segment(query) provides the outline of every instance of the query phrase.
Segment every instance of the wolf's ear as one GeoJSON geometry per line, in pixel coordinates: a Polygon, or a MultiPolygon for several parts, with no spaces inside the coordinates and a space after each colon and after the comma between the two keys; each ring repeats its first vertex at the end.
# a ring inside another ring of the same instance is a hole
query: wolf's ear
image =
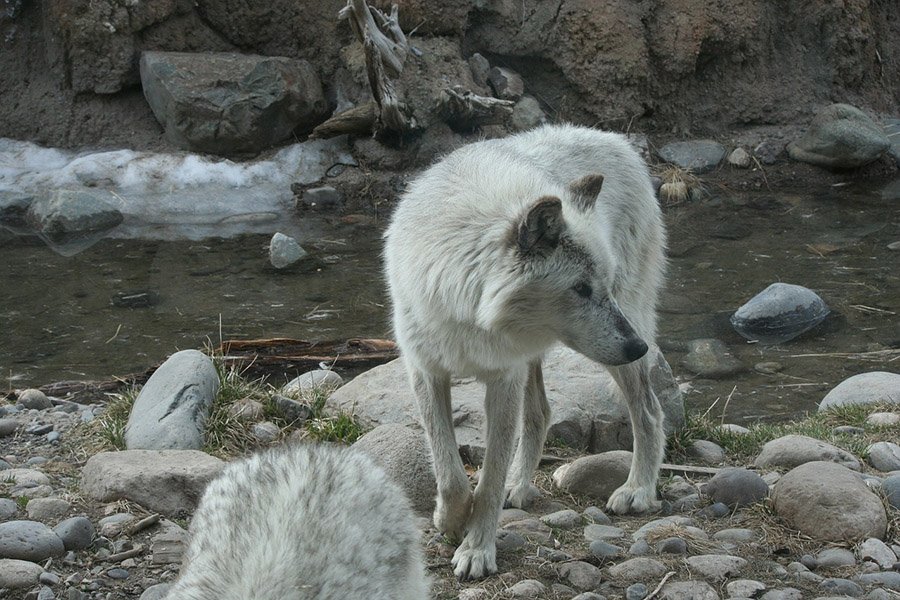
{"type": "Polygon", "coordinates": [[[601,190],[604,181],[604,177],[598,173],[587,175],[569,184],[569,189],[576,204],[581,210],[589,210],[593,207],[601,190]]]}
{"type": "Polygon", "coordinates": [[[559,198],[552,196],[545,196],[538,199],[530,208],[525,218],[521,221],[518,228],[517,242],[520,253],[527,254],[546,255],[552,252],[557,246],[565,226],[562,214],[562,203],[559,198]]]}

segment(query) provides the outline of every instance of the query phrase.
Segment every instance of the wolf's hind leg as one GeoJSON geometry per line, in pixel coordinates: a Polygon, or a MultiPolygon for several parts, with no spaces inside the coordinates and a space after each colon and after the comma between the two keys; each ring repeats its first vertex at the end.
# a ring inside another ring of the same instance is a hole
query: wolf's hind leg
{"type": "Polygon", "coordinates": [[[486,424],[486,451],[480,478],[474,494],[473,507],[465,538],[456,551],[452,560],[456,576],[461,579],[477,579],[497,572],[495,539],[500,511],[503,503],[506,476],[512,456],[518,417],[524,391],[525,369],[521,368],[496,379],[488,381],[485,402],[486,424]]]}
{"type": "Polygon", "coordinates": [[[541,493],[531,482],[532,476],[540,460],[551,415],[550,407],[547,399],[542,375],[541,360],[538,359],[529,364],[528,377],[524,394],[524,402],[522,416],[522,427],[517,450],[508,479],[506,505],[517,508],[524,508],[541,493]]]}
{"type": "Polygon", "coordinates": [[[661,406],[651,387],[649,373],[651,357],[655,355],[651,353],[639,360],[622,366],[608,368],[625,396],[632,425],[633,438],[633,456],[631,468],[626,482],[612,494],[607,503],[607,508],[618,514],[629,512],[646,512],[660,508],[656,492],[659,469],[663,459],[665,439],[661,406]]]}
{"type": "Polygon", "coordinates": [[[435,374],[407,366],[411,373],[412,382],[426,434],[430,442],[437,485],[436,508],[434,514],[434,523],[437,529],[456,542],[461,539],[471,512],[472,502],[472,491],[458,449],[452,421],[450,383],[449,374],[435,374]]]}

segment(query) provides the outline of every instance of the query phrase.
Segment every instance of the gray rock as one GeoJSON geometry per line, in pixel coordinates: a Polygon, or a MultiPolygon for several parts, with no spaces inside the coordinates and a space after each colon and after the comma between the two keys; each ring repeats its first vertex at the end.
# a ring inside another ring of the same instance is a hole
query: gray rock
{"type": "Polygon", "coordinates": [[[579,495],[584,495],[604,501],[620,486],[626,481],[631,467],[632,453],[624,450],[617,450],[599,454],[581,457],[570,463],[561,466],[552,474],[555,485],[564,492],[579,495]]]}
{"type": "Polygon", "coordinates": [[[624,537],[625,533],[621,528],[610,525],[591,524],[584,527],[584,536],[587,541],[602,540],[609,540],[618,539],[624,537]]]}
{"type": "Polygon", "coordinates": [[[703,494],[715,502],[724,504],[730,507],[741,507],[753,504],[767,497],[769,489],[765,481],[755,472],[742,468],[728,468],[720,471],[715,475],[709,481],[702,489],[703,494]]]}
{"type": "Polygon", "coordinates": [[[162,530],[151,538],[151,561],[154,565],[181,564],[189,544],[190,538],[188,531],[168,520],[164,520],[160,523],[162,530]]]}
{"type": "Polygon", "coordinates": [[[296,425],[305,421],[312,415],[312,408],[308,405],[286,397],[276,393],[272,398],[275,408],[279,415],[288,422],[296,425]]]}
{"type": "Polygon", "coordinates": [[[585,592],[573,597],[572,600],[606,600],[606,597],[596,593],[592,592],[585,592]]]}
{"type": "Polygon", "coordinates": [[[719,445],[711,441],[705,440],[694,440],[686,450],[686,455],[690,458],[700,463],[709,465],[720,464],[725,460],[725,450],[719,445]]]}
{"type": "MultiPolygon", "coordinates": [[[[544,362],[544,378],[552,413],[548,438],[576,448],[587,448],[592,452],[632,448],[632,438],[630,422],[625,403],[616,384],[605,370],[573,351],[556,345],[548,353],[544,362]]],[[[418,426],[418,411],[402,359],[398,359],[372,369],[358,376],[334,392],[326,401],[326,411],[352,411],[363,427],[369,428],[388,423],[418,426]]],[[[479,464],[484,452],[484,387],[473,379],[453,381],[453,411],[456,439],[471,462],[479,464]]],[[[666,433],[671,433],[684,424],[684,409],[680,391],[661,353],[657,353],[657,361],[651,370],[651,383],[666,413],[666,433]]]]}
{"type": "Polygon", "coordinates": [[[507,589],[507,594],[512,597],[517,598],[541,598],[546,593],[547,589],[545,585],[539,581],[531,579],[527,579],[518,582],[507,589]]]}
{"type": "Polygon", "coordinates": [[[731,514],[731,510],[728,505],[727,505],[722,502],[716,502],[698,512],[699,517],[710,519],[715,518],[722,518],[731,514]]]}
{"type": "Polygon", "coordinates": [[[688,550],[687,542],[683,538],[677,537],[670,537],[659,541],[655,544],[655,549],[658,554],[686,554],[688,550]]]}
{"type": "Polygon", "coordinates": [[[15,419],[4,418],[0,420],[0,438],[5,437],[12,435],[20,428],[21,424],[15,419]]]}
{"type": "Polygon", "coordinates": [[[287,268],[308,255],[295,239],[277,231],[270,240],[269,251],[269,260],[273,267],[277,269],[282,269],[287,268]]]}
{"type": "Polygon", "coordinates": [[[431,462],[431,454],[427,439],[422,432],[401,425],[391,424],[378,427],[363,436],[352,447],[367,455],[383,468],[390,478],[402,488],[417,514],[429,517],[434,510],[437,491],[435,477],[431,462]]]}
{"type": "Polygon", "coordinates": [[[493,90],[496,97],[501,99],[517,101],[524,95],[524,82],[521,76],[510,69],[499,67],[492,67],[488,74],[488,82],[493,90]]]}
{"type": "Polygon", "coordinates": [[[336,212],[341,210],[343,206],[343,195],[333,187],[329,186],[322,186],[308,189],[303,192],[298,203],[298,208],[315,211],[336,212]]]}
{"type": "Polygon", "coordinates": [[[741,557],[726,555],[709,554],[705,555],[692,556],[685,559],[685,562],[691,572],[697,574],[706,579],[716,581],[722,581],[729,577],[737,576],[743,568],[747,565],[747,561],[741,557]]]}
{"type": "Polygon", "coordinates": [[[251,423],[259,421],[264,418],[265,408],[261,402],[247,398],[242,398],[235,402],[228,408],[229,416],[239,421],[251,423]]]}
{"type": "Polygon", "coordinates": [[[572,529],[580,525],[582,521],[581,515],[577,512],[571,509],[566,509],[554,512],[543,516],[539,519],[552,528],[565,529],[572,529]]]}
{"type": "Polygon", "coordinates": [[[625,596],[626,600],[643,600],[649,592],[649,588],[643,583],[636,583],[629,586],[626,590],[625,596]]]}
{"type": "Polygon", "coordinates": [[[642,538],[634,542],[629,548],[628,554],[632,556],[646,556],[652,553],[652,549],[646,539],[642,538]]]}
{"type": "Polygon", "coordinates": [[[139,600],[163,600],[166,596],[172,584],[166,583],[161,583],[148,587],[140,596],[139,600]]]}
{"type": "Polygon", "coordinates": [[[501,527],[509,523],[533,518],[532,515],[528,512],[524,510],[516,508],[508,508],[502,509],[498,522],[501,527]]]}
{"type": "Polygon", "coordinates": [[[123,499],[131,500],[151,510],[167,515],[173,515],[193,510],[207,484],[217,475],[224,465],[222,461],[199,451],[189,450],[171,450],[163,451],[133,450],[118,452],[105,452],[92,456],[84,466],[82,474],[82,491],[89,497],[102,502],[108,502],[123,499]]]}
{"type": "Polygon", "coordinates": [[[498,552],[513,552],[522,548],[528,543],[524,536],[516,532],[503,529],[499,529],[497,533],[495,543],[498,552]]]}
{"type": "Polygon", "coordinates": [[[701,581],[674,582],[670,581],[664,585],[657,597],[663,600],[720,600],[719,594],[708,583],[701,581]]]}
{"type": "Polygon", "coordinates": [[[305,61],[279,57],[226,53],[143,52],[140,61],[141,80],[145,97],[170,142],[185,149],[221,154],[257,152],[289,137],[295,129],[310,129],[321,121],[328,108],[315,68],[305,61]]]}
{"type": "Polygon", "coordinates": [[[752,157],[744,148],[738,147],[729,154],[727,160],[730,165],[740,168],[749,168],[752,162],[752,157]]]}
{"type": "Polygon", "coordinates": [[[637,557],[622,562],[609,568],[608,570],[609,576],[618,582],[625,583],[655,579],[662,577],[667,571],[666,565],[655,559],[646,557],[637,557]]]}
{"type": "Polygon", "coordinates": [[[118,226],[125,219],[119,209],[122,201],[110,192],[99,189],[89,189],[75,190],[57,189],[40,193],[30,205],[26,218],[30,226],[50,242],[59,245],[82,241],[88,238],[92,240],[118,226]]]}
{"type": "Polygon", "coordinates": [[[10,520],[18,514],[18,505],[14,500],[7,498],[0,498],[0,521],[10,520]]]}
{"type": "Polygon", "coordinates": [[[251,427],[251,432],[257,441],[261,444],[269,444],[276,441],[279,437],[281,433],[280,429],[276,424],[269,421],[263,421],[258,423],[254,423],[251,427]]]}
{"type": "Polygon", "coordinates": [[[867,425],[879,427],[888,427],[900,424],[900,413],[890,412],[877,412],[869,415],[866,420],[867,425]]]}
{"type": "Polygon", "coordinates": [[[470,588],[461,590],[458,597],[458,600],[488,600],[492,596],[483,588],[470,588]]]}
{"type": "Polygon", "coordinates": [[[871,537],[883,538],[887,525],[887,517],[881,501],[854,472],[835,463],[816,461],[800,465],[783,476],[774,486],[773,497],[775,512],[802,533],[818,540],[839,542],[854,541],[871,537]]]}
{"type": "Polygon", "coordinates": [[[753,530],[744,528],[729,528],[718,531],[712,535],[713,539],[724,542],[739,543],[739,544],[752,542],[759,539],[759,533],[753,530]]]}
{"type": "Polygon", "coordinates": [[[44,585],[53,586],[60,584],[60,577],[56,574],[52,572],[46,571],[39,576],[39,582],[44,585]]]}
{"type": "Polygon", "coordinates": [[[863,589],[856,583],[847,579],[837,578],[825,578],[819,585],[825,592],[837,596],[859,597],[863,595],[863,589]]]}
{"type": "Polygon", "coordinates": [[[766,589],[766,585],[759,581],[747,579],[732,580],[726,584],[726,590],[729,597],[734,598],[754,598],[760,595],[766,589]]]}
{"type": "Polygon", "coordinates": [[[488,76],[491,68],[489,62],[484,56],[479,53],[475,53],[468,59],[468,63],[474,82],[483,87],[488,87],[488,76]]]}
{"type": "Polygon", "coordinates": [[[831,168],[854,168],[870,163],[891,147],[890,141],[881,127],[856,107],[845,104],[833,104],[819,111],[812,120],[809,130],[798,140],[787,145],[789,156],[795,160],[831,168]]]}
{"type": "Polygon", "coordinates": [[[25,389],[19,393],[17,399],[18,403],[28,409],[42,410],[52,407],[52,402],[43,392],[37,389],[25,389]]]}
{"type": "Polygon", "coordinates": [[[852,552],[843,548],[828,548],[819,552],[816,557],[816,564],[817,568],[826,568],[824,569],[852,566],[856,565],[856,558],[852,552]]]}
{"type": "Polygon", "coordinates": [[[26,513],[30,519],[43,522],[60,519],[66,516],[71,509],[71,503],[59,498],[35,498],[28,501],[26,508],[26,513]]]}
{"type": "Polygon", "coordinates": [[[900,470],[900,445],[887,441],[875,443],[869,446],[866,451],[868,463],[876,469],[883,472],[887,472],[900,470]]]}
{"type": "Polygon", "coordinates": [[[844,425],[846,426],[837,426],[832,429],[832,433],[840,435],[851,435],[856,436],[865,434],[865,429],[860,427],[850,426],[844,425]]]}
{"type": "MultiPolygon", "coordinates": [[[[49,478],[43,473],[39,471],[31,469],[16,468],[4,470],[2,474],[2,479],[6,482],[11,483],[17,488],[33,488],[39,486],[48,485],[50,482],[49,478]]],[[[30,497],[37,497],[33,495],[30,497]]]]}
{"type": "Polygon", "coordinates": [[[760,600],[803,600],[803,595],[799,589],[789,587],[776,590],[772,590],[767,592],[760,597],[760,600]]]}
{"type": "Polygon", "coordinates": [[[720,164],[726,153],[725,147],[713,140],[698,140],[668,143],[659,150],[659,155],[664,161],[695,173],[702,174],[713,170],[720,164]]]}
{"type": "Polygon", "coordinates": [[[319,369],[304,373],[293,379],[282,387],[281,392],[286,395],[297,396],[316,389],[334,389],[343,385],[343,380],[339,374],[331,370],[323,369],[319,369]]]}
{"type": "Polygon", "coordinates": [[[533,543],[547,544],[553,541],[552,530],[547,525],[536,519],[522,519],[524,520],[515,521],[505,524],[502,529],[518,533],[533,543]]]}
{"type": "Polygon", "coordinates": [[[183,350],[173,354],[157,369],[142,388],[134,404],[126,426],[124,437],[128,450],[140,450],[199,449],[203,447],[205,424],[210,408],[219,388],[219,377],[211,358],[196,350],[183,350]]]}
{"type": "Polygon", "coordinates": [[[893,550],[883,542],[876,538],[870,538],[865,540],[858,546],[857,550],[860,560],[865,561],[870,561],[875,563],[885,570],[891,569],[898,559],[893,550]]]}
{"type": "Polygon", "coordinates": [[[896,475],[892,475],[883,479],[881,488],[891,506],[897,509],[900,509],[900,474],[896,475]]]}
{"type": "Polygon", "coordinates": [[[560,576],[569,584],[576,589],[580,591],[591,590],[599,587],[602,582],[602,577],[600,569],[588,563],[581,561],[573,561],[561,565],[559,569],[560,576]]]}
{"type": "Polygon", "coordinates": [[[15,589],[29,588],[34,586],[37,582],[43,570],[41,566],[30,561],[4,558],[0,560],[0,588],[15,589]]]}
{"type": "Polygon", "coordinates": [[[34,196],[30,194],[8,191],[0,191],[0,224],[4,225],[14,230],[26,228],[25,216],[32,201],[34,196]]]}
{"type": "Polygon", "coordinates": [[[62,540],[46,525],[33,521],[16,520],[0,524],[0,558],[8,558],[39,562],[51,557],[62,556],[65,552],[62,540]]]}
{"type": "Polygon", "coordinates": [[[701,377],[716,379],[729,377],[745,369],[744,365],[730,353],[724,342],[716,339],[695,339],[688,343],[688,353],[685,357],[683,363],[686,368],[701,377]]]}
{"type": "Polygon", "coordinates": [[[854,456],[846,451],[826,442],[806,436],[796,435],[789,435],[769,441],[765,444],[754,462],[754,466],[758,468],[792,468],[805,463],[816,461],[829,461],[857,471],[861,468],[859,460],[854,456]]]}
{"type": "Polygon", "coordinates": [[[64,546],[67,551],[77,551],[90,547],[95,533],[95,529],[91,521],[87,517],[81,516],[77,516],[65,520],[56,525],[53,530],[63,542],[64,546]]]}
{"type": "Polygon", "coordinates": [[[900,591],[900,572],[896,571],[886,571],[875,573],[863,574],[856,577],[855,580],[865,586],[878,585],[896,591],[900,591]]]}
{"type": "Polygon", "coordinates": [[[537,552],[538,558],[546,559],[552,562],[564,562],[572,560],[572,556],[569,554],[560,550],[549,548],[545,546],[539,546],[537,552]]]}
{"type": "Polygon", "coordinates": [[[589,546],[590,552],[596,557],[602,560],[612,559],[620,557],[624,550],[619,546],[614,545],[599,539],[591,542],[589,546]]]}
{"type": "Polygon", "coordinates": [[[547,121],[547,116],[541,108],[539,103],[535,98],[525,95],[514,105],[512,114],[510,118],[510,124],[515,131],[525,131],[539,126],[547,121]]]}
{"type": "Polygon", "coordinates": [[[609,516],[605,514],[603,510],[595,506],[590,506],[583,511],[583,516],[590,522],[598,524],[611,524],[611,520],[609,516]]]}
{"type": "Polygon", "coordinates": [[[662,527],[672,528],[672,526],[687,527],[694,524],[690,518],[676,515],[655,519],[646,523],[638,529],[632,534],[632,538],[636,541],[642,539],[655,530],[662,527]]]}
{"type": "Polygon", "coordinates": [[[779,344],[790,340],[813,328],[824,320],[830,311],[822,299],[813,291],[801,286],[778,282],[770,285],[739,308],[729,320],[736,331],[747,339],[765,344],[779,344]]]}
{"type": "Polygon", "coordinates": [[[900,374],[877,371],[855,375],[845,380],[829,391],[818,407],[820,412],[835,406],[867,404],[900,404],[900,374]]]}

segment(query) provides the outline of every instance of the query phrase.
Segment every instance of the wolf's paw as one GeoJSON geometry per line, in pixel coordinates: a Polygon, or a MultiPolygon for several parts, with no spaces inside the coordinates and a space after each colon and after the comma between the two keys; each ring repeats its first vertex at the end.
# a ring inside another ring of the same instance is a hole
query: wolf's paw
{"type": "Polygon", "coordinates": [[[435,527],[449,538],[451,542],[457,543],[462,539],[472,508],[473,496],[470,490],[465,490],[455,498],[446,498],[439,495],[436,500],[436,506],[433,516],[435,527]]]}
{"type": "Polygon", "coordinates": [[[659,509],[661,504],[656,497],[656,490],[652,487],[633,487],[627,484],[618,488],[610,497],[607,503],[607,509],[617,514],[651,512],[659,509]]]}
{"type": "Polygon", "coordinates": [[[470,543],[468,535],[456,550],[452,560],[455,575],[461,581],[475,579],[480,579],[497,572],[496,559],[496,547],[493,539],[487,543],[476,546],[470,543]]]}
{"type": "Polygon", "coordinates": [[[541,492],[533,485],[529,483],[528,484],[509,487],[506,490],[506,500],[504,506],[506,508],[516,508],[523,509],[532,504],[535,500],[541,496],[541,492]]]}

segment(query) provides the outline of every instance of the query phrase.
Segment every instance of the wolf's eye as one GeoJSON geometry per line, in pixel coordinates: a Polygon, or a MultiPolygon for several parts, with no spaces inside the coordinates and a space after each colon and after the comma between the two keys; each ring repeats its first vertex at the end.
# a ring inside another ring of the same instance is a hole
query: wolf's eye
{"type": "Polygon", "coordinates": [[[592,294],[592,288],[588,283],[584,282],[580,282],[572,288],[579,296],[585,298],[589,298],[592,294]]]}

